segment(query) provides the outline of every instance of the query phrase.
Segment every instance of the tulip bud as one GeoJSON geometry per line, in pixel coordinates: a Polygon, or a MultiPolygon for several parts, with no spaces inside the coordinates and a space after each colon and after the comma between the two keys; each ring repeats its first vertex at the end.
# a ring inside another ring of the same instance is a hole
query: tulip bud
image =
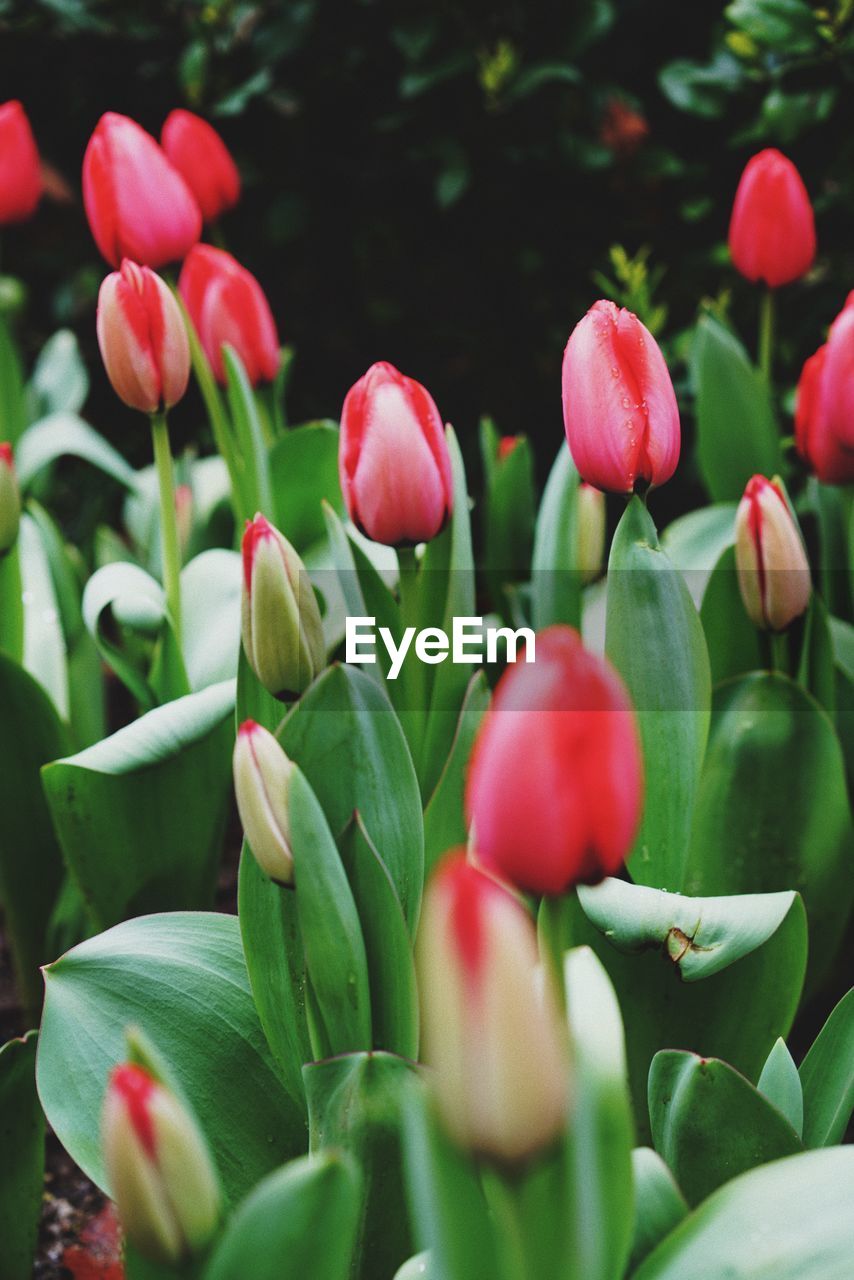
{"type": "Polygon", "coordinates": [[[498,440],[497,455],[497,460],[501,461],[510,456],[523,438],[520,434],[519,435],[503,436],[498,440]]]}
{"type": "Polygon", "coordinates": [[[185,394],[190,370],[189,345],[184,321],[177,301],[163,281],[147,267],[138,265],[125,259],[119,272],[112,273],[103,280],[99,293],[97,320],[97,336],[106,371],[114,390],[123,402],[133,408],[151,414],[174,405],[185,394]]]}
{"type": "Polygon", "coordinates": [[[653,336],[635,315],[609,301],[598,301],[572,331],[564,353],[562,374],[564,425],[570,451],[582,479],[602,490],[630,493],[639,481],[658,486],[672,477],[680,454],[680,420],[674,391],[666,364],[653,336]]]}
{"type": "Polygon", "coordinates": [[[21,506],[20,493],[15,470],[11,445],[7,443],[0,443],[0,557],[4,556],[16,542],[20,522],[21,506]]]}
{"type": "Polygon", "coordinates": [[[812,589],[809,565],[801,538],[778,480],[771,481],[757,474],[748,483],[736,514],[736,534],[735,555],[739,587],[746,612],[755,626],[776,632],[783,631],[808,608],[812,589]]]}
{"type": "Polygon", "coordinates": [[[477,856],[483,867],[526,892],[559,896],[577,883],[594,883],[618,870],[631,847],[638,826],[642,796],[642,766],[636,718],[621,679],[606,660],[585,650],[577,632],[566,626],[552,626],[536,636],[536,662],[510,665],[502,676],[475,742],[467,780],[466,805],[473,827],[477,856]]]}
{"type": "Polygon", "coordinates": [[[414,544],[434,538],[442,529],[453,507],[453,487],[450,458],[441,416],[427,389],[386,362],[377,362],[349,389],[342,408],[339,453],[339,472],[342,491],[351,520],[372,540],[394,546],[414,544]]]}
{"type": "Polygon", "coordinates": [[[257,514],[254,520],[247,523],[242,545],[244,576],[242,600],[242,634],[244,650],[255,675],[270,693],[278,697],[302,693],[324,667],[326,658],[320,613],[314,591],[302,561],[288,540],[261,515],[257,514]]]}
{"type": "Polygon", "coordinates": [[[205,222],[212,222],[237,203],[240,193],[240,177],[234,161],[218,132],[204,119],[184,109],[174,109],[167,118],[161,133],[161,141],[164,152],[183,177],[198,202],[205,222]]]}
{"type": "Polygon", "coordinates": [[[180,275],[178,288],[215,376],[222,386],[227,382],[222,350],[225,344],[231,345],[240,357],[252,386],[275,379],[280,365],[279,341],[274,319],[265,295],[254,276],[225,251],[203,244],[195,247],[189,254],[180,275]]]}
{"type": "Polygon", "coordinates": [[[192,1116],[171,1092],[139,1066],[125,1064],[112,1071],[103,1107],[101,1129],[105,1163],[111,1191],[127,1238],[143,1257],[159,1264],[180,1263],[209,1244],[219,1222],[220,1192],[217,1176],[204,1140],[192,1116]]]}
{"type": "Polygon", "coordinates": [[[293,860],[290,845],[288,806],[288,786],[294,766],[273,735],[253,720],[245,720],[238,732],[233,757],[233,776],[238,810],[246,839],[257,862],[268,877],[281,885],[293,885],[293,860]]]}
{"type": "Polygon", "coordinates": [[[729,248],[733,263],[739,272],[752,282],[762,281],[773,288],[792,282],[806,273],[814,262],[816,242],[813,210],[805,186],[795,165],[777,150],[772,148],[755,154],[746,165],[736,192],[729,229],[729,248]]]}
{"type": "Polygon", "coordinates": [[[96,244],[107,261],[116,268],[124,257],[154,268],[183,258],[201,235],[201,213],[195,198],[184,180],[152,137],[132,119],[108,111],[100,119],[88,143],[83,164],[83,194],[86,213],[96,244]]]}
{"type": "Polygon", "coordinates": [[[462,851],[446,856],[428,887],[418,943],[419,988],[422,994],[425,1061],[433,1070],[439,1113],[452,1140],[469,1151],[504,1162],[528,1159],[555,1139],[565,1126],[568,1111],[570,1068],[566,1034],[549,973],[540,965],[534,925],[526,910],[502,887],[467,862],[462,851]]]}
{"type": "Polygon", "coordinates": [[[35,212],[43,189],[39,155],[28,119],[20,102],[13,99],[0,106],[0,226],[26,220],[35,212]]]}
{"type": "Polygon", "coordinates": [[[605,542],[606,522],[605,496],[602,491],[583,481],[579,486],[577,497],[577,532],[576,563],[583,582],[588,583],[596,580],[601,574],[605,542]]]}

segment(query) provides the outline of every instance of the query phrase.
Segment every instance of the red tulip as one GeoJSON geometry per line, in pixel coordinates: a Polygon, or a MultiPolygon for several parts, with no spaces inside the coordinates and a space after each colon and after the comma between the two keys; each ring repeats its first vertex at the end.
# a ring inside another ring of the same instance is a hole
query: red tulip
{"type": "Polygon", "coordinates": [[[774,148],[764,150],[751,158],[742,174],[735,197],[729,229],[729,248],[733,263],[739,272],[752,282],[764,281],[769,287],[775,288],[798,279],[808,271],[815,259],[816,241],[813,210],[805,186],[794,164],[774,148]]]}
{"type": "Polygon", "coordinates": [[[0,106],[0,226],[29,219],[37,207],[43,188],[38,151],[26,113],[19,101],[11,100],[0,106]]]}
{"type": "Polygon", "coordinates": [[[279,340],[274,319],[265,295],[254,276],[228,253],[201,243],[192,249],[181,271],[179,289],[217,381],[224,386],[227,381],[221,348],[227,343],[239,354],[253,387],[262,381],[272,381],[278,372],[280,360],[279,340]]]}
{"type": "Polygon", "coordinates": [[[634,314],[608,301],[598,301],[577,325],[569,338],[564,355],[562,377],[564,424],[570,450],[582,479],[602,490],[630,493],[639,480],[658,486],[669,479],[677,466],[680,450],[680,424],[677,402],[668,370],[656,340],[634,314]]]}
{"type": "Polygon", "coordinates": [[[83,164],[83,198],[91,231],[101,253],[115,267],[124,257],[155,268],[183,258],[201,235],[201,213],[195,198],[184,180],[152,137],[138,124],[126,116],[108,112],[100,118],[87,147],[83,164]]]}
{"type": "Polygon", "coordinates": [[[348,391],[342,410],[339,455],[339,472],[342,490],[351,519],[371,539],[389,545],[412,544],[432,539],[441,531],[453,507],[451,463],[441,416],[432,397],[423,385],[404,375],[388,362],[377,362],[348,391]]]}
{"type": "Polygon", "coordinates": [[[485,867],[526,892],[558,896],[577,883],[593,883],[619,869],[632,844],[641,811],[642,770],[639,740],[633,709],[620,678],[605,660],[585,650],[576,631],[566,626],[552,626],[537,636],[536,661],[508,667],[498,684],[492,704],[476,740],[467,780],[466,799],[478,861],[485,867]]]}
{"type": "Polygon", "coordinates": [[[498,442],[497,453],[497,460],[501,461],[510,456],[524,437],[519,435],[501,436],[498,442]]]}
{"type": "Polygon", "coordinates": [[[735,552],[738,581],[745,609],[755,626],[780,633],[807,610],[812,588],[809,565],[801,538],[779,483],[756,474],[748,483],[737,511],[735,552]]]}
{"type": "Polygon", "coordinates": [[[189,376],[190,356],[185,324],[175,297],[162,280],[146,266],[140,266],[125,259],[119,272],[110,273],[102,283],[99,294],[97,318],[97,336],[104,364],[113,388],[124,403],[150,415],[173,405],[185,394],[189,376]]]}
{"type": "Polygon", "coordinates": [[[235,162],[217,131],[204,119],[186,110],[175,108],[166,119],[161,134],[162,147],[171,162],[182,175],[196,198],[205,221],[210,223],[236,204],[240,195],[240,178],[235,162]]]}
{"type": "Polygon", "coordinates": [[[799,453],[822,482],[828,484],[854,484],[854,292],[851,293],[843,310],[832,325],[828,340],[804,365],[798,386],[795,413],[796,442],[799,453]]]}

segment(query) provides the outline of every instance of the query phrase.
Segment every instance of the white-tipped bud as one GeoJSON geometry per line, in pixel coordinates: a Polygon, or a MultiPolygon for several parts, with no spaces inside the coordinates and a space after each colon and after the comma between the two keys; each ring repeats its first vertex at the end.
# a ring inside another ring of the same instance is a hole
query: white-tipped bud
{"type": "Polygon", "coordinates": [[[810,570],[802,540],[778,481],[756,475],[749,481],[737,511],[735,555],[739,586],[746,612],[755,626],[775,632],[783,631],[808,608],[812,590],[810,570]]]}
{"type": "Polygon", "coordinates": [[[248,719],[240,726],[233,755],[233,777],[238,808],[246,839],[256,860],[267,876],[283,885],[293,885],[293,860],[290,845],[288,809],[288,788],[294,766],[274,736],[254,721],[248,719]]]}
{"type": "Polygon", "coordinates": [[[584,583],[595,581],[601,575],[604,551],[606,527],[606,508],[604,492],[585,482],[581,482],[578,488],[577,499],[577,529],[576,564],[584,583]]]}

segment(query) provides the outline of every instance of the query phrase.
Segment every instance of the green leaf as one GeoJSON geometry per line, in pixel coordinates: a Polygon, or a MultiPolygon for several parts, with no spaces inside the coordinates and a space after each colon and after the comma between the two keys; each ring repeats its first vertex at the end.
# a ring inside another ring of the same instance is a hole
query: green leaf
{"type": "Polygon", "coordinates": [[[689,513],[676,519],[665,530],[661,538],[661,545],[673,565],[682,572],[696,607],[700,608],[709,578],[724,551],[734,544],[736,503],[718,503],[689,513]]]}
{"type": "Polygon", "coordinates": [[[28,427],[21,438],[16,451],[16,466],[22,488],[29,486],[42,469],[64,456],[73,456],[85,460],[129,490],[136,490],[137,475],[120,454],[96,431],[74,413],[61,411],[51,414],[28,427]]]}
{"type": "Polygon", "coordinates": [[[27,390],[31,406],[31,415],[33,419],[57,412],[78,413],[85,402],[89,388],[89,378],[80,351],[76,336],[70,329],[61,329],[48,339],[37,358],[27,390]]]}
{"type": "Polygon", "coordinates": [[[747,33],[752,40],[768,46],[774,51],[775,56],[790,55],[804,55],[815,51],[820,45],[817,27],[817,14],[811,5],[802,0],[732,0],[725,11],[728,20],[747,33]]]}
{"type": "Polygon", "coordinates": [[[60,716],[67,722],[69,714],[69,693],[66,643],[62,630],[60,612],[47,552],[38,527],[26,512],[20,521],[19,546],[23,608],[24,634],[23,664],[49,694],[60,716]]]}
{"type": "MultiPolygon", "coordinates": [[[[328,504],[324,503],[322,511],[333,562],[342,599],[344,615],[354,617],[375,617],[378,627],[388,627],[398,644],[402,625],[398,606],[378,571],[347,531],[337,512],[328,504]]],[[[379,646],[376,663],[367,665],[365,673],[381,684],[391,662],[384,645],[379,646]]],[[[321,585],[328,603],[329,596],[328,575],[324,575],[321,585]]],[[[396,689],[393,684],[388,690],[390,694],[396,689]]]]}
{"type": "Polygon", "coordinates": [[[325,525],[321,503],[325,502],[340,515],[344,509],[338,475],[338,431],[336,425],[327,419],[299,426],[276,441],[270,452],[269,464],[276,524],[300,554],[325,536],[325,525]]]}
{"type": "Polygon", "coordinates": [[[244,501],[251,507],[272,517],[274,509],[266,442],[253,391],[241,358],[233,347],[225,342],[222,353],[227,382],[226,392],[238,447],[239,459],[243,469],[244,501]]]}
{"type": "Polygon", "coordinates": [[[347,1280],[358,1222],[359,1182],[353,1162],[342,1153],[327,1152],[296,1160],[266,1177],[238,1207],[204,1272],[204,1280],[311,1280],[347,1280]]]}
{"type": "Polygon", "coordinates": [[[484,519],[485,566],[493,604],[499,611],[504,609],[503,586],[527,579],[531,556],[534,522],[534,475],[532,450],[528,439],[520,438],[507,456],[495,460],[487,486],[484,519]]]}
{"type": "Polygon", "coordinates": [[[675,890],[682,887],[692,811],[698,787],[709,722],[710,678],[708,655],[700,622],[685,583],[660,547],[653,522],[640,498],[632,497],[616,532],[610,555],[608,577],[606,654],[625,680],[638,714],[645,770],[645,800],[641,827],[628,863],[634,880],[675,890]]]}
{"type": "Polygon", "coordinates": [[[186,1096],[208,1140],[229,1203],[236,1203],[267,1173],[304,1150],[307,1137],[302,1116],[282,1086],[255,1012],[243,958],[236,917],[205,913],[172,913],[133,919],[81,944],[45,970],[46,994],[37,1068],[39,1094],[48,1119],[69,1155],[99,1187],[108,1191],[99,1136],[100,1114],[109,1070],[126,1058],[125,1030],[135,1023],[169,1064],[177,1085],[186,1096]]]}
{"type": "Polygon", "coordinates": [[[16,544],[12,549],[0,558],[0,653],[6,654],[16,662],[22,662],[24,647],[24,626],[23,591],[21,577],[19,548],[16,544]]]}
{"type": "Polygon", "coordinates": [[[0,1047],[0,1149],[4,1153],[0,1165],[0,1239],[2,1243],[2,1274],[5,1280],[31,1280],[42,1201],[45,1154],[44,1120],[35,1087],[36,1033],[31,1032],[21,1039],[15,1039],[0,1047]]]}
{"type": "Polygon", "coordinates": [[[242,569],[239,553],[215,547],[196,556],[181,572],[181,601],[183,620],[184,650],[183,655],[191,690],[196,691],[236,677],[240,645],[242,569]]]}
{"type": "Polygon", "coordinates": [[[27,417],[21,361],[8,318],[0,308],[0,440],[9,442],[14,446],[26,427],[27,417]]]}
{"type": "Polygon", "coordinates": [[[148,711],[157,705],[158,698],[147,673],[141,669],[140,655],[123,643],[120,628],[124,627],[148,637],[158,635],[167,616],[163,588],[144,569],[123,560],[102,566],[88,581],[82,598],[82,611],[85,624],[102,657],[130,691],[141,708],[148,711]]]}
{"type": "Polygon", "coordinates": [[[799,1071],[803,1092],[804,1122],[804,1142],[807,1147],[829,1146],[842,1141],[854,1108],[854,988],[836,1005],[803,1061],[799,1071]]]}
{"type": "Polygon", "coordinates": [[[696,1205],[723,1184],[751,1168],[800,1151],[801,1143],[786,1119],[746,1078],[719,1059],[707,1059],[688,1052],[665,1049],[654,1057],[649,1075],[649,1110],[655,1147],[672,1171],[689,1204],[696,1205]]]}
{"type": "Polygon", "coordinates": [[[577,569],[576,539],[577,533],[576,500],[579,478],[568,447],[563,442],[552,467],[543,495],[536,521],[532,562],[531,589],[531,615],[534,628],[537,632],[554,623],[564,623],[579,628],[581,612],[581,584],[577,569]]]}
{"type": "Polygon", "coordinates": [[[761,668],[765,665],[761,652],[759,634],[746,613],[738,585],[734,548],[731,546],[724,550],[707,583],[700,612],[708,649],[713,685],[761,668]]]}
{"type": "Polygon", "coordinates": [[[61,849],[99,928],[112,924],[126,916],[164,907],[202,907],[212,902],[218,861],[231,797],[231,751],[233,740],[234,681],[229,681],[159,707],[106,739],[80,752],[45,766],[41,775],[61,849]]]}
{"type": "Polygon", "coordinates": [[[465,779],[474,741],[490,701],[490,692],[484,673],[480,671],[471,679],[461,711],[457,729],[446,764],[424,813],[425,863],[425,879],[428,879],[437,861],[446,850],[467,843],[468,831],[464,808],[465,779]]]}
{"type": "Polygon", "coordinates": [[[705,119],[715,119],[723,115],[727,108],[730,96],[741,86],[746,75],[739,60],[725,51],[720,51],[707,65],[685,58],[677,58],[663,67],[658,74],[659,87],[666,98],[678,109],[705,119]]]}
{"type": "Polygon", "coordinates": [[[635,1209],[634,1232],[630,1257],[630,1267],[635,1267],[677,1226],[688,1213],[688,1206],[667,1165],[651,1147],[638,1147],[632,1151],[635,1209]]]}
{"type": "Polygon", "coordinates": [[[757,1083],[758,1089],[786,1119],[795,1133],[800,1139],[803,1131],[803,1091],[796,1066],[783,1039],[778,1038],[767,1059],[757,1083]]]}
{"type": "Polygon", "coordinates": [[[854,896],[850,815],[842,751],[829,718],[809,694],[781,674],[757,673],[724,684],[715,691],[713,721],[698,799],[685,882],[688,891],[697,894],[765,893],[794,888],[803,895],[810,926],[810,982],[818,982],[834,958],[854,896]]]}
{"type": "Polygon", "coordinates": [[[848,1280],[854,1248],[854,1215],[850,1212],[854,1191],[854,1149],[800,1153],[747,1172],[719,1189],[662,1242],[633,1275],[631,1280],[683,1280],[687,1277],[737,1277],[743,1280],[848,1280]]]}
{"type": "Polygon", "coordinates": [[[824,707],[831,719],[835,719],[836,707],[835,676],[835,657],[829,617],[826,606],[820,596],[814,592],[805,618],[803,639],[796,680],[824,707]]]}
{"type": "Polygon", "coordinates": [[[710,314],[703,314],[697,322],[691,364],[695,388],[699,465],[704,482],[714,502],[739,501],[749,479],[755,472],[771,477],[781,469],[779,434],[775,420],[770,390],[762,374],[753,367],[741,343],[722,323],[710,314]]]}

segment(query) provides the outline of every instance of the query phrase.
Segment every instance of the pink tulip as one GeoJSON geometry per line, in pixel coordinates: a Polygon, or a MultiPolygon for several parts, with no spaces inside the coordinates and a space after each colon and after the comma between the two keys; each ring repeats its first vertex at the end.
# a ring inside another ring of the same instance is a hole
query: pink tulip
{"type": "Polygon", "coordinates": [[[98,341],[107,374],[116,393],[125,404],[149,414],[171,407],[184,396],[189,378],[190,358],[186,328],[176,299],[162,280],[146,266],[140,266],[126,259],[122,262],[121,271],[109,274],[102,283],[99,294],[97,318],[98,341]]]}
{"type": "Polygon", "coordinates": [[[20,101],[12,100],[0,105],[0,226],[26,220],[34,213],[42,193],[43,186],[38,151],[28,119],[20,101]]]}
{"type": "Polygon", "coordinates": [[[162,147],[171,162],[182,175],[199,204],[205,222],[211,223],[237,203],[240,195],[240,178],[235,162],[219,134],[207,121],[187,110],[174,109],[166,119],[161,134],[162,147]]]}
{"type": "Polygon", "coordinates": [[[812,592],[810,570],[802,541],[779,483],[756,474],[748,483],[736,514],[736,565],[739,585],[746,612],[755,626],[780,633],[807,610],[812,592]]]}
{"type": "Polygon", "coordinates": [[[252,385],[275,379],[280,363],[280,348],[275,322],[266,297],[256,278],[230,254],[206,244],[199,244],[190,251],[179,278],[179,290],[216,378],[224,386],[227,378],[221,349],[228,343],[240,356],[252,385]]]}
{"type": "Polygon", "coordinates": [[[844,308],[832,325],[828,339],[804,365],[798,386],[795,413],[796,442],[799,453],[822,482],[828,484],[854,484],[854,292],[851,293],[844,308]]]}
{"type": "Polygon", "coordinates": [[[815,258],[816,242],[813,210],[805,187],[796,166],[777,150],[772,148],[761,151],[748,162],[737,188],[729,229],[729,245],[732,261],[739,272],[752,282],[764,281],[769,287],[775,288],[798,279],[808,271],[815,258]]]}

